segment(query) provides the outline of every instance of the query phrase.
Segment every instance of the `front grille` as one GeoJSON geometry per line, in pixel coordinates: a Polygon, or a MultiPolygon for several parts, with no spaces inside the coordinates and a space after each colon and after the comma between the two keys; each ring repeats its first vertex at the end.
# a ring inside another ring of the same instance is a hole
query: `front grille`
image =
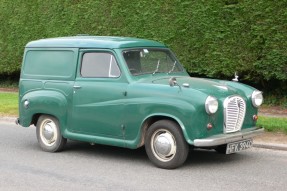
{"type": "Polygon", "coordinates": [[[225,133],[229,133],[233,132],[240,131],[244,120],[246,110],[246,106],[245,102],[242,97],[236,96],[232,96],[234,97],[229,97],[225,99],[224,104],[224,118],[225,116],[224,123],[224,131],[225,133]]]}

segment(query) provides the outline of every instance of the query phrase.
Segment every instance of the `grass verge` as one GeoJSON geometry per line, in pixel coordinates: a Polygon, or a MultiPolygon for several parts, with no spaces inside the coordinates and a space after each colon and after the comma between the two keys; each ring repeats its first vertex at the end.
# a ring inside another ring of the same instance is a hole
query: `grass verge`
{"type": "Polygon", "coordinates": [[[18,116],[18,93],[16,92],[0,92],[0,116],[18,116]]]}
{"type": "Polygon", "coordinates": [[[287,118],[272,117],[260,116],[257,122],[257,126],[262,126],[264,127],[266,131],[274,132],[275,131],[280,131],[285,133],[286,135],[287,133],[287,118]]]}

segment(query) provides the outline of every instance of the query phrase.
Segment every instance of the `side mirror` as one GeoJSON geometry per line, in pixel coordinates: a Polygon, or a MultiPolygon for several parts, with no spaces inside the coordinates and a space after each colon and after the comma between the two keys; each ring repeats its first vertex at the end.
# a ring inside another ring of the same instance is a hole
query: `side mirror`
{"type": "Polygon", "coordinates": [[[175,77],[171,77],[169,80],[169,85],[172,87],[176,85],[178,85],[175,77]]]}

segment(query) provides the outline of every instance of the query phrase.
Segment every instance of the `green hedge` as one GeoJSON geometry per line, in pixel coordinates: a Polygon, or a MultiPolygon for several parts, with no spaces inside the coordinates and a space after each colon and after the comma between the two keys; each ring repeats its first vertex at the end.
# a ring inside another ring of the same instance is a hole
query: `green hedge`
{"type": "Polygon", "coordinates": [[[7,75],[19,73],[24,46],[29,41],[42,38],[74,35],[79,34],[129,36],[152,39],[160,41],[172,48],[186,68],[192,74],[224,79],[231,79],[236,70],[239,74],[242,80],[267,89],[277,86],[287,92],[287,0],[276,1],[272,0],[184,0],[156,0],[152,1],[116,0],[103,1],[99,0],[31,0],[27,1],[19,0],[0,0],[0,75],[7,75]]]}

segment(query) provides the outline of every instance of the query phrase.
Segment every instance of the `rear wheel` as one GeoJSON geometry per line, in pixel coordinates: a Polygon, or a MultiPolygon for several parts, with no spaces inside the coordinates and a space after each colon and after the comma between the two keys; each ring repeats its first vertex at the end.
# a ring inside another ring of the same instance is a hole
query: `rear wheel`
{"type": "Polygon", "coordinates": [[[148,156],[152,163],[161,168],[170,169],[176,168],[182,165],[185,161],[188,155],[188,151],[189,147],[185,140],[185,139],[179,127],[175,122],[167,120],[160,120],[151,125],[147,131],[145,138],[145,146],[146,152],[148,156]]]}
{"type": "Polygon", "coordinates": [[[60,128],[58,120],[54,117],[49,115],[44,115],[40,116],[37,123],[37,127],[36,131],[37,139],[39,143],[41,148],[45,151],[50,152],[56,152],[62,150],[66,143],[67,139],[63,138],[61,134],[60,128]]]}

